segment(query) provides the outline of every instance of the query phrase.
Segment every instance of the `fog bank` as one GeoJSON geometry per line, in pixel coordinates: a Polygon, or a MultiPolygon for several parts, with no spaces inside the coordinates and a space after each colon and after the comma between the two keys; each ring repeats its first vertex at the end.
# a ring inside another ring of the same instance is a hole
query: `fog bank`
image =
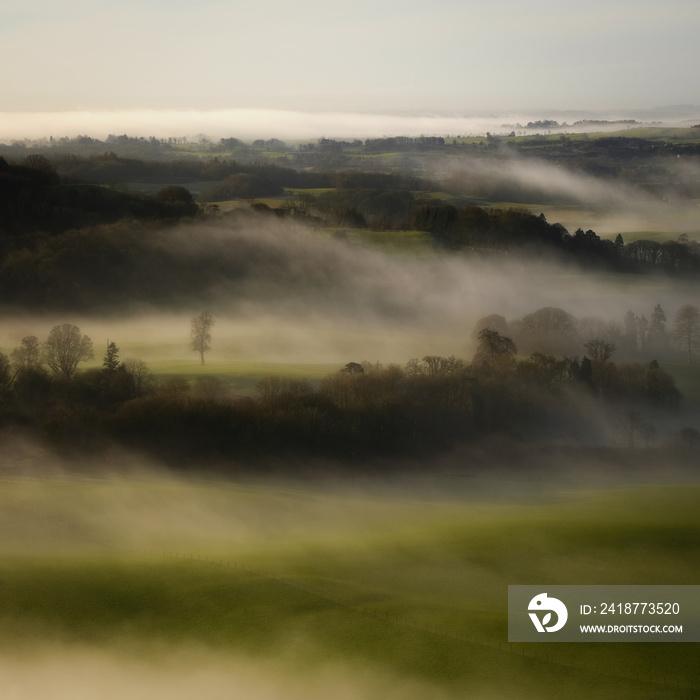
{"type": "MultiPolygon", "coordinates": [[[[478,318],[497,313],[512,321],[543,307],[559,306],[578,318],[593,316],[621,323],[627,311],[649,317],[656,304],[661,304],[670,320],[677,309],[697,298],[699,283],[681,278],[586,271],[551,261],[520,258],[516,255],[484,256],[433,253],[422,258],[391,254],[348,241],[322,237],[305,229],[262,218],[232,225],[224,223],[190,226],[164,233],[157,245],[168,249],[168,264],[176,272],[182,264],[193,273],[181,276],[190,287],[172,285],[166,274],[161,284],[165,298],[157,305],[139,295],[139,289],[124,288],[133,297],[104,315],[102,308],[107,288],[99,296],[85,292],[85,304],[95,312],[6,313],[0,332],[0,351],[9,354],[27,334],[44,340],[51,328],[58,323],[75,323],[94,341],[99,359],[108,339],[117,342],[123,357],[136,356],[146,360],[199,360],[189,347],[190,318],[206,307],[216,316],[211,353],[206,358],[212,362],[248,361],[333,363],[364,360],[401,363],[428,354],[470,356],[472,350],[470,336],[478,318]]],[[[148,284],[164,273],[163,269],[143,276],[148,284]]]]}
{"type": "MultiPolygon", "coordinates": [[[[205,135],[210,138],[235,137],[245,139],[271,138],[315,140],[322,136],[329,138],[363,138],[393,135],[417,136],[424,135],[463,135],[508,134],[520,125],[554,117],[558,122],[571,124],[563,129],[567,133],[625,128],[619,124],[603,125],[597,124],[573,126],[573,122],[588,119],[607,120],[611,121],[632,118],[628,112],[561,112],[546,110],[542,112],[440,113],[405,112],[401,113],[359,113],[336,111],[300,111],[250,108],[246,109],[195,110],[140,109],[33,112],[0,112],[0,141],[84,135],[102,139],[111,134],[164,137],[205,135]]],[[[654,114],[655,124],[687,126],[682,115],[654,114]]],[[[642,113],[634,115],[643,120],[652,115],[642,113]]]]}
{"type": "Polygon", "coordinates": [[[148,662],[132,656],[76,647],[55,647],[42,645],[30,656],[0,656],[0,680],[4,700],[93,700],[98,697],[102,700],[151,700],[156,697],[171,700],[188,700],[199,697],[215,700],[322,700],[331,697],[338,700],[421,700],[427,696],[439,700],[447,697],[436,687],[414,680],[408,680],[387,672],[349,662],[315,666],[311,669],[295,669],[291,659],[257,659],[229,653],[225,655],[207,650],[169,648],[156,653],[156,659],[148,662]]]}

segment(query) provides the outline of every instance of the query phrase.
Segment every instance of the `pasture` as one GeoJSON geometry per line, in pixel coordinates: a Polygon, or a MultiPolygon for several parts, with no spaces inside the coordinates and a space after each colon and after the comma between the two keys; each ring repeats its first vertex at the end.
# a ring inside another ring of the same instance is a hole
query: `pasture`
{"type": "MultiPolygon", "coordinates": [[[[264,483],[181,482],[146,471],[139,478],[4,479],[0,493],[0,527],[3,555],[0,565],[0,676],[12,675],[13,664],[41,668],[54,654],[77,663],[87,648],[125,666],[162,674],[165,685],[187,669],[220,678],[245,659],[244,671],[232,677],[228,693],[247,683],[247,697],[299,697],[574,698],[693,698],[700,683],[697,648],[692,644],[508,644],[505,600],[509,583],[696,584],[699,573],[700,490],[696,484],[639,484],[592,490],[572,487],[571,477],[552,490],[540,483],[494,481],[457,474],[382,482],[264,483]],[[184,660],[173,669],[172,657],[184,660]]],[[[81,675],[78,665],[62,669],[64,678],[81,675]]]]}

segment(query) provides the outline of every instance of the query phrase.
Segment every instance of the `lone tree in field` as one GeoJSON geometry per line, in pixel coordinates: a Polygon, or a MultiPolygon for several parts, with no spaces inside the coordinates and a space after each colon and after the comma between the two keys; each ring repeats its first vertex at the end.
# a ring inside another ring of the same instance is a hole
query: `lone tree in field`
{"type": "Polygon", "coordinates": [[[684,306],[676,313],[672,335],[673,340],[682,347],[687,350],[689,365],[692,361],[692,353],[700,348],[700,308],[689,304],[684,306]]]}
{"type": "Polygon", "coordinates": [[[79,362],[94,358],[92,343],[89,337],[80,333],[80,329],[76,326],[71,324],[62,324],[54,327],[51,331],[47,340],[44,345],[44,360],[53,373],[66,379],[71,379],[75,373],[79,362]]]}
{"type": "Polygon", "coordinates": [[[201,364],[205,365],[204,353],[210,349],[211,335],[210,331],[215,322],[211,312],[205,311],[191,320],[191,338],[193,351],[200,352],[201,364]]]}

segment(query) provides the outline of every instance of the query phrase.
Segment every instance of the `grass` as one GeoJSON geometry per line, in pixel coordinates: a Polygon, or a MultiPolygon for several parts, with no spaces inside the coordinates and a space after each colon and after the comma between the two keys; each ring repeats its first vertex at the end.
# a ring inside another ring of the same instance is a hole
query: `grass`
{"type": "Polygon", "coordinates": [[[317,196],[328,192],[332,192],[336,191],[336,188],[330,187],[324,188],[285,188],[284,191],[285,195],[294,195],[292,196],[308,195],[317,196]]]}
{"type": "Polygon", "coordinates": [[[425,497],[425,489],[402,493],[345,493],[297,487],[141,481],[67,481],[49,482],[5,481],[0,496],[4,554],[0,562],[0,651],[8,653],[19,645],[30,649],[39,634],[63,646],[84,645],[131,650],[143,657],[187,643],[262,659],[293,657],[295,666],[310,679],[325,663],[352,669],[371,666],[390,676],[422,684],[425,697],[530,697],[691,698],[691,691],[663,685],[700,686],[700,669],[694,644],[507,644],[506,586],[515,583],[697,584],[699,574],[700,488],[694,485],[641,487],[569,494],[538,502],[478,501],[463,488],[446,487],[450,499],[425,497]],[[192,554],[238,563],[236,567],[190,558],[192,554]],[[148,546],[179,555],[146,554],[148,546]],[[139,551],[129,554],[122,548],[126,540],[139,551]]]}
{"type": "Polygon", "coordinates": [[[669,143],[700,143],[700,129],[696,128],[664,127],[644,126],[639,126],[614,132],[589,135],[593,138],[599,138],[623,136],[630,138],[638,138],[652,140],[660,140],[669,143]]]}
{"type": "MultiPolygon", "coordinates": [[[[535,146],[544,140],[556,143],[560,141],[563,134],[570,141],[590,140],[621,137],[663,141],[669,143],[700,143],[700,129],[695,128],[647,126],[626,126],[621,129],[592,132],[569,133],[564,129],[552,129],[550,133],[544,133],[528,132],[516,137],[499,137],[503,140],[521,144],[527,146],[530,141],[535,141],[535,146]]],[[[478,143],[486,140],[477,138],[457,139],[466,143],[478,143]]]]}
{"type": "Polygon", "coordinates": [[[150,363],[149,367],[159,382],[163,382],[174,376],[180,376],[191,382],[196,382],[200,377],[211,376],[218,378],[230,392],[240,395],[251,395],[255,393],[256,386],[262,378],[273,375],[285,378],[317,382],[342,367],[336,363],[286,363],[264,362],[208,362],[204,365],[192,361],[174,360],[161,360],[150,363]]]}
{"type": "Polygon", "coordinates": [[[431,236],[426,232],[410,230],[398,230],[380,231],[368,229],[347,229],[345,234],[348,240],[368,246],[385,252],[396,253],[413,257],[429,257],[435,255],[437,249],[431,236]]]}

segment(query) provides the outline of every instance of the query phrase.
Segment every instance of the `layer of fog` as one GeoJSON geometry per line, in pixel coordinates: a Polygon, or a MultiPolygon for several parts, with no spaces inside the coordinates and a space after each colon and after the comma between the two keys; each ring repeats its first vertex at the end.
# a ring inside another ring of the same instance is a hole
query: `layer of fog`
{"type": "MultiPolygon", "coordinates": [[[[613,529],[618,518],[624,534],[631,525],[657,523],[673,529],[687,522],[693,495],[676,489],[643,488],[631,495],[617,490],[602,494],[569,494],[566,502],[542,504],[542,496],[555,485],[543,481],[535,507],[507,510],[489,505],[487,496],[475,503],[429,503],[425,490],[408,500],[399,480],[376,498],[357,498],[352,483],[321,494],[308,489],[180,482],[167,478],[156,480],[145,463],[140,466],[150,479],[21,479],[3,480],[0,499],[3,522],[0,550],[8,567],[3,576],[11,577],[16,566],[39,561],[46,562],[42,572],[75,565],[77,573],[101,561],[86,546],[91,537],[109,554],[109,547],[130,544],[138,551],[126,553],[125,565],[137,567],[142,560],[151,565],[161,558],[139,559],[138,545],[173,546],[183,566],[190,551],[256,563],[256,555],[261,556],[262,566],[292,566],[281,575],[294,578],[294,560],[316,561],[303,567],[302,579],[320,569],[338,595],[350,595],[356,607],[358,591],[369,590],[368,605],[378,595],[406,597],[414,582],[420,592],[432,580],[431,596],[407,603],[417,618],[444,602],[460,612],[501,604],[505,572],[483,560],[482,546],[512,535],[513,523],[525,523],[526,529],[513,537],[540,561],[548,546],[562,547],[558,528],[550,541],[545,529],[549,518],[570,520],[571,533],[581,527],[594,536],[603,521],[613,529]],[[34,540],[23,530],[34,526],[34,540]],[[367,567],[375,577],[363,580],[367,567]]],[[[229,648],[216,648],[193,640],[175,642],[135,627],[115,625],[112,635],[97,635],[88,647],[71,639],[71,628],[62,631],[49,614],[45,620],[10,615],[0,636],[0,685],[7,700],[76,700],[167,697],[176,700],[194,697],[267,700],[333,697],[342,700],[467,697],[480,698],[532,697],[530,687],[509,688],[518,676],[503,656],[505,677],[495,678],[466,661],[465,671],[432,684],[380,655],[370,660],[355,640],[347,648],[321,647],[306,624],[305,615],[314,615],[312,607],[282,621],[260,651],[245,653],[233,640],[229,648]]],[[[567,565],[588,573],[608,570],[605,545],[591,559],[589,543],[583,554],[567,551],[567,565]]],[[[405,645],[431,644],[425,634],[406,631],[405,645]]],[[[648,568],[648,562],[636,551],[625,558],[626,571],[636,564],[648,568]]],[[[107,566],[114,565],[114,556],[104,559],[107,566]]],[[[167,567],[178,560],[162,558],[167,567]]],[[[644,547],[644,528],[637,546],[644,547]]],[[[180,595],[192,595],[184,584],[180,595]]]]}
{"type": "Polygon", "coordinates": [[[439,700],[449,697],[435,686],[351,661],[295,666],[293,656],[271,659],[247,657],[239,653],[217,653],[207,650],[172,648],[160,652],[160,658],[146,661],[138,657],[90,648],[52,646],[44,643],[37,645],[31,655],[16,654],[0,656],[0,681],[4,700],[95,700],[150,700],[154,698],[185,700],[200,697],[210,700],[324,700],[331,697],[338,700],[393,700],[433,698],[439,700]]]}
{"type": "Polygon", "coordinates": [[[137,356],[147,361],[182,360],[196,366],[199,358],[189,348],[190,318],[207,306],[216,317],[211,352],[206,356],[210,363],[243,361],[333,363],[364,360],[401,363],[427,354],[471,356],[470,335],[478,318],[497,313],[512,321],[545,306],[559,306],[578,318],[593,316],[620,323],[628,310],[649,316],[656,305],[660,303],[670,320],[677,309],[698,298],[700,283],[666,277],[587,272],[545,260],[519,260],[516,254],[485,258],[449,253],[412,257],[382,252],[358,243],[322,237],[305,229],[261,218],[235,224],[184,227],[166,234],[171,254],[208,275],[209,290],[195,298],[173,292],[173,304],[156,310],[142,299],[104,316],[99,311],[86,317],[71,313],[6,315],[0,328],[0,352],[10,353],[27,334],[44,339],[54,324],[73,322],[94,341],[100,360],[108,339],[117,343],[123,357],[137,356]]]}
{"type": "Polygon", "coordinates": [[[700,204],[683,196],[684,185],[689,182],[695,191],[700,180],[699,167],[696,161],[678,159],[666,160],[659,171],[659,179],[666,183],[663,187],[657,183],[653,192],[615,178],[589,175],[558,164],[530,158],[518,157],[517,152],[504,150],[500,155],[487,158],[456,158],[425,164],[426,169],[438,182],[442,181],[452,191],[479,197],[482,190],[502,191],[507,202],[508,192],[514,192],[533,213],[540,214],[537,203],[554,210],[547,217],[550,223],[562,223],[572,233],[578,228],[594,230],[598,235],[610,237],[629,232],[666,232],[671,240],[683,233],[700,238],[700,204]]]}
{"type": "MultiPolygon", "coordinates": [[[[662,464],[655,450],[598,451],[594,449],[519,445],[499,438],[424,457],[366,460],[362,469],[340,465],[328,459],[271,460],[263,467],[230,469],[227,479],[204,465],[193,465],[185,477],[172,472],[166,465],[124,448],[105,449],[99,456],[61,457],[35,439],[3,433],[0,437],[0,554],[91,554],[144,555],[173,552],[181,556],[214,554],[232,561],[255,557],[265,550],[288,551],[313,545],[357,542],[376,537],[410,537],[450,518],[475,517],[489,519],[501,503],[533,504],[577,500],[589,490],[699,481],[697,463],[680,455],[665,454],[662,464]]],[[[587,420],[611,421],[600,408],[582,404],[587,420]]]]}
{"type": "MultiPolygon", "coordinates": [[[[33,478],[30,469],[0,481],[0,548],[7,578],[24,563],[45,562],[41,572],[75,565],[77,573],[100,562],[138,567],[139,563],[209,567],[214,564],[185,561],[192,553],[274,568],[270,573],[303,582],[353,597],[365,589],[370,595],[406,596],[413,582],[423,591],[428,580],[434,582],[429,599],[418,598],[410,604],[418,619],[434,606],[451,605],[460,610],[500,604],[505,572],[484,562],[479,544],[510,535],[514,522],[533,525],[515,538],[536,553],[547,549],[547,518],[570,520],[572,533],[578,526],[595,533],[601,522],[628,524],[659,522],[672,528],[686,521],[694,493],[643,487],[634,492],[632,504],[651,504],[651,509],[632,508],[619,488],[604,494],[571,491],[567,478],[523,479],[510,491],[492,477],[490,487],[464,480],[460,499],[454,481],[447,487],[438,485],[447,472],[420,483],[408,477],[357,485],[354,480],[284,483],[271,480],[254,484],[179,480],[158,472],[158,468],[132,455],[119,456],[134,472],[131,477],[94,477],[111,465],[95,463],[93,478],[60,475],[62,464],[56,463],[53,478],[33,478]],[[498,501],[504,493],[518,500],[518,508],[506,511],[498,501]],[[160,557],[164,548],[179,555],[177,559],[160,557]],[[375,576],[368,582],[363,578],[368,570],[375,576]],[[381,572],[393,572],[382,581],[381,572]]],[[[469,676],[468,671],[432,685],[380,656],[369,660],[360,650],[321,646],[305,624],[304,616],[314,614],[312,605],[297,616],[281,621],[261,652],[247,655],[233,641],[228,649],[199,644],[196,639],[176,643],[135,627],[115,625],[113,635],[98,635],[89,648],[74,640],[48,614],[45,621],[10,615],[0,636],[0,685],[7,700],[76,700],[167,697],[176,700],[194,697],[271,700],[332,697],[340,700],[467,697],[481,698],[530,697],[530,688],[509,689],[515,671],[502,679],[489,678],[489,670],[469,676]]],[[[609,565],[596,549],[596,559],[570,551],[570,561],[589,572],[609,565]]],[[[0,462],[32,460],[32,445],[18,446],[13,456],[0,443],[0,462]]],[[[581,477],[577,462],[559,467],[581,477]]],[[[421,632],[421,639],[405,639],[404,644],[431,644],[421,632]]],[[[633,553],[631,561],[648,568],[648,561],[633,553]]],[[[629,459],[630,474],[638,474],[640,463],[629,459]]],[[[183,584],[181,595],[192,595],[183,584]]]]}
{"type": "Polygon", "coordinates": [[[573,126],[574,122],[587,119],[614,120],[636,118],[641,121],[652,117],[656,125],[689,126],[687,115],[639,112],[564,112],[552,111],[534,112],[450,114],[420,113],[384,114],[379,113],[309,112],[262,109],[240,109],[197,111],[155,110],[142,109],[46,112],[0,112],[0,142],[19,139],[84,135],[104,139],[110,134],[165,137],[206,135],[211,138],[232,137],[251,140],[259,138],[316,139],[320,136],[331,138],[362,138],[392,135],[418,136],[423,135],[463,135],[508,134],[520,125],[550,119],[571,124],[562,130],[568,133],[626,128],[626,124],[608,125],[584,124],[573,126]]]}

